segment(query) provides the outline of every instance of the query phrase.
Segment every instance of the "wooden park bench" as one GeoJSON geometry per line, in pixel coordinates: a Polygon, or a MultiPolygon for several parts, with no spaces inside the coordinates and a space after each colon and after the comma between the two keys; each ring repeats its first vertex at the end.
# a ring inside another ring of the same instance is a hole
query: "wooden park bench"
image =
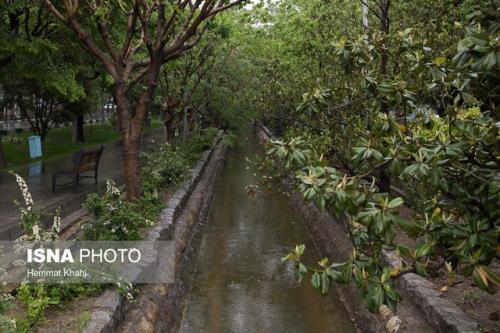
{"type": "Polygon", "coordinates": [[[65,168],[60,168],[53,172],[52,177],[52,191],[55,192],[57,179],[63,177],[71,177],[73,181],[72,180],[75,192],[78,187],[80,178],[94,178],[96,185],[98,181],[98,172],[99,164],[102,153],[104,149],[104,146],[101,146],[99,150],[88,151],[80,150],[73,155],[72,166],[65,168]],[[81,175],[84,173],[88,173],[93,171],[93,175],[81,175]]]}

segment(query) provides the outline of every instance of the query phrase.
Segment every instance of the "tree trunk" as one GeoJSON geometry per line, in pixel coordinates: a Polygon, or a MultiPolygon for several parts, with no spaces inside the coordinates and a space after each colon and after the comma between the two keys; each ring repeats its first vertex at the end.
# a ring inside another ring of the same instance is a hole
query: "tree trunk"
{"type": "Polygon", "coordinates": [[[41,147],[42,155],[46,154],[45,153],[45,143],[47,134],[46,133],[42,133],[38,135],[40,136],[41,147]]]}
{"type": "MultiPolygon", "coordinates": [[[[390,30],[389,12],[390,6],[390,0],[382,0],[381,7],[380,5],[381,10],[380,21],[380,28],[383,34],[384,44],[386,43],[390,30]]],[[[385,79],[387,76],[388,54],[386,50],[382,51],[381,60],[380,73],[385,79]]],[[[388,101],[384,96],[381,100],[381,112],[388,113],[388,101]]]]}
{"type": "MultiPolygon", "coordinates": [[[[389,36],[390,30],[390,22],[389,13],[391,1],[389,0],[382,0],[381,6],[380,27],[383,34],[384,43],[386,43],[389,36]]],[[[390,174],[387,170],[383,169],[380,174],[379,181],[379,187],[380,191],[386,193],[390,193],[391,189],[391,181],[390,174]]],[[[389,57],[387,52],[388,51],[384,50],[381,57],[381,64],[380,73],[385,79],[387,76],[387,69],[389,57]]],[[[385,113],[389,113],[388,102],[384,96],[381,100],[380,108],[381,112],[385,113]]]]}
{"type": "Polygon", "coordinates": [[[188,131],[190,132],[194,132],[196,128],[197,124],[199,108],[194,108],[192,113],[191,117],[188,118],[188,131]]]}
{"type": "Polygon", "coordinates": [[[131,201],[139,198],[142,194],[142,181],[140,173],[139,153],[140,143],[140,137],[134,132],[130,133],[123,134],[123,151],[124,173],[126,189],[127,199],[131,201]]]}
{"type": "Polygon", "coordinates": [[[165,136],[166,142],[171,142],[174,140],[175,136],[175,130],[174,126],[175,122],[175,117],[172,115],[167,115],[165,119],[164,117],[164,122],[165,136]]]}
{"type": "Polygon", "coordinates": [[[85,142],[84,133],[84,116],[82,115],[77,115],[74,117],[73,124],[73,140],[72,138],[73,143],[81,143],[85,142]]]}
{"type": "Polygon", "coordinates": [[[168,98],[166,102],[162,111],[162,118],[164,122],[165,134],[166,142],[172,142],[175,137],[175,124],[177,116],[176,115],[176,109],[179,103],[176,99],[172,98],[168,98]]]}
{"type": "Polygon", "coordinates": [[[105,108],[101,105],[99,109],[100,110],[101,122],[102,123],[104,123],[106,119],[105,118],[105,108]]]}
{"type": "Polygon", "coordinates": [[[182,120],[181,137],[182,141],[185,141],[187,138],[189,133],[189,129],[188,114],[187,108],[184,108],[183,113],[182,120]]]}
{"type": "Polygon", "coordinates": [[[139,159],[140,149],[140,139],[145,119],[146,113],[144,108],[147,108],[149,100],[138,104],[134,112],[132,112],[126,89],[123,85],[118,85],[113,88],[113,92],[117,107],[117,119],[120,125],[120,130],[122,138],[123,150],[124,180],[126,188],[126,197],[128,201],[133,201],[139,198],[143,192],[141,175],[140,174],[140,163],[139,159]]]}
{"type": "Polygon", "coordinates": [[[175,123],[176,123],[175,119],[176,119],[174,115],[167,124],[167,138],[168,142],[173,142],[175,139],[175,123]]]}
{"type": "Polygon", "coordinates": [[[129,89],[123,80],[118,80],[113,87],[112,93],[117,105],[117,113],[123,145],[124,173],[126,189],[126,196],[128,201],[133,201],[139,198],[143,193],[142,181],[140,171],[140,162],[139,158],[140,148],[140,141],[143,128],[153,94],[157,84],[159,71],[164,59],[161,58],[151,59],[150,69],[148,73],[144,78],[144,82],[146,87],[139,95],[133,109],[130,102],[129,89]]]}
{"type": "Polygon", "coordinates": [[[117,110],[121,133],[122,137],[123,151],[124,179],[126,188],[126,195],[128,200],[132,201],[138,198],[142,195],[142,181],[140,175],[139,155],[140,133],[141,135],[142,124],[138,124],[139,118],[133,116],[130,111],[128,99],[124,96],[116,96],[118,110],[117,110]]]}
{"type": "Polygon", "coordinates": [[[0,134],[0,167],[5,167],[6,165],[6,161],[3,148],[2,140],[2,136],[0,134]]]}

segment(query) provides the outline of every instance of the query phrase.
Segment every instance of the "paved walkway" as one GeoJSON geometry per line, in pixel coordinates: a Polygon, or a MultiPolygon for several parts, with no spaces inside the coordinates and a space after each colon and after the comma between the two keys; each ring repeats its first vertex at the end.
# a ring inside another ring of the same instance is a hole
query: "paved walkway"
{"type": "MultiPolygon", "coordinates": [[[[58,187],[56,193],[52,193],[51,176],[56,166],[70,166],[72,154],[63,156],[47,161],[36,162],[13,170],[19,174],[27,181],[35,203],[50,211],[59,206],[62,208],[62,216],[66,216],[80,208],[83,201],[88,193],[94,192],[103,189],[107,178],[114,179],[118,184],[122,183],[123,176],[122,148],[117,142],[107,143],[99,167],[99,185],[95,186],[92,179],[82,179],[81,185],[75,194],[71,185],[58,187]]],[[[15,198],[22,203],[22,197],[14,176],[7,172],[0,172],[0,240],[14,239],[20,235],[20,231],[16,224],[19,218],[19,212],[13,202],[15,198]]],[[[142,150],[147,149],[152,139],[161,140],[163,135],[162,130],[152,130],[142,141],[142,150]]],[[[61,183],[66,183],[67,179],[61,179],[61,183]]]]}

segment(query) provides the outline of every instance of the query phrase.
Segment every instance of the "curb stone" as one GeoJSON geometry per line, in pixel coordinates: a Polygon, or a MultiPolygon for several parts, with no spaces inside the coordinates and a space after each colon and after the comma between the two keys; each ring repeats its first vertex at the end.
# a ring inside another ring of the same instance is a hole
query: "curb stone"
{"type": "MultiPolygon", "coordinates": [[[[432,326],[439,332],[462,333],[467,333],[480,332],[477,323],[471,319],[454,303],[447,299],[441,297],[441,292],[437,291],[432,283],[424,278],[414,273],[407,273],[396,279],[396,284],[398,288],[412,299],[417,308],[421,311],[432,326]]],[[[383,258],[386,263],[393,267],[400,266],[402,259],[395,252],[383,250],[383,258]]]]}

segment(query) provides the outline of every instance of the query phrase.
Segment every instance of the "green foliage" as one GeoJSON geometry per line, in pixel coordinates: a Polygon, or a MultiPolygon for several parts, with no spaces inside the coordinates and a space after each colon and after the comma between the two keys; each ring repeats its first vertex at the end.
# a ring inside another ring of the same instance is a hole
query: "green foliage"
{"type": "Polygon", "coordinates": [[[48,306],[58,303],[56,299],[50,297],[47,293],[47,289],[46,285],[42,284],[22,284],[18,289],[17,299],[20,300],[25,308],[27,317],[27,322],[30,328],[37,326],[44,322],[45,318],[45,311],[48,306]]]}
{"type": "Polygon", "coordinates": [[[94,296],[99,294],[104,290],[106,286],[101,284],[90,284],[68,283],[66,284],[23,284],[17,288],[17,298],[23,305],[25,309],[27,318],[21,325],[27,330],[31,330],[45,321],[45,312],[49,306],[62,306],[64,302],[79,298],[83,296],[94,296]]]}
{"type": "Polygon", "coordinates": [[[91,314],[89,311],[85,311],[83,312],[75,318],[75,320],[77,323],[78,333],[82,332],[83,333],[85,328],[90,322],[92,318],[91,314]]]}
{"type": "MultiPolygon", "coordinates": [[[[28,331],[42,323],[45,319],[45,311],[48,306],[53,305],[60,305],[64,301],[72,300],[81,296],[89,296],[98,294],[104,290],[104,285],[96,284],[84,284],[71,283],[67,284],[46,285],[44,284],[23,284],[17,288],[17,297],[24,306],[26,313],[26,320],[19,323],[19,327],[16,329],[16,321],[3,315],[10,305],[12,298],[9,294],[0,294],[0,328],[2,328],[2,332],[10,332],[14,329],[22,331],[28,331]]],[[[54,218],[54,223],[51,229],[47,230],[43,229],[41,221],[42,216],[40,207],[34,204],[31,194],[27,185],[23,178],[16,174],[14,175],[21,191],[24,202],[23,204],[16,203],[21,211],[21,218],[19,223],[25,233],[16,240],[19,241],[33,241],[37,240],[48,241],[52,241],[57,240],[60,229],[61,218],[57,209],[54,218]]]]}
{"type": "Polygon", "coordinates": [[[94,296],[98,295],[104,291],[107,285],[101,284],[75,283],[65,283],[63,284],[52,284],[46,285],[46,291],[49,298],[55,301],[57,305],[61,306],[63,302],[69,301],[83,297],[87,297],[94,296]]]}
{"type": "Polygon", "coordinates": [[[159,197],[159,192],[163,189],[180,183],[190,177],[190,169],[200,157],[202,152],[211,147],[214,139],[218,132],[218,129],[207,129],[200,135],[193,135],[185,142],[175,147],[168,144],[160,144],[155,146],[151,152],[141,154],[142,168],[142,176],[144,180],[144,193],[136,202],[125,201],[120,191],[111,180],[107,180],[107,188],[104,195],[90,194],[83,205],[93,215],[92,219],[85,221],[82,225],[82,239],[89,240],[137,240],[141,238],[141,230],[154,224],[160,212],[164,208],[165,202],[159,197]]]}
{"type": "MultiPolygon", "coordinates": [[[[294,100],[298,91],[308,91],[283,115],[270,97],[263,116],[277,115],[281,122],[274,128],[284,132],[284,138],[272,141],[267,154],[282,161],[285,169],[295,175],[298,191],[321,208],[326,208],[345,223],[347,234],[355,250],[351,258],[345,262],[329,264],[325,258],[312,268],[301,262],[302,248],[297,248],[285,258],[298,261],[299,280],[307,272],[312,273],[311,284],[324,293],[331,281],[339,283],[355,283],[365,298],[369,309],[376,312],[383,303],[395,310],[399,298],[393,289],[393,279],[406,272],[415,272],[421,275],[434,274],[440,262],[445,263],[450,277],[459,274],[471,277],[478,287],[492,293],[496,292],[499,276],[491,267],[497,259],[497,242],[500,230],[500,181],[498,151],[499,124],[498,109],[494,100],[498,98],[499,74],[496,60],[500,55],[498,47],[498,1],[492,0],[477,8],[470,3],[468,8],[474,10],[467,23],[463,13],[453,12],[464,24],[458,23],[455,37],[450,42],[421,38],[424,32],[406,26],[404,30],[382,35],[375,31],[368,42],[359,37],[351,38],[336,35],[338,42],[331,44],[333,57],[324,60],[343,71],[328,80],[328,73],[312,69],[311,74],[319,78],[307,88],[295,87],[295,92],[282,97],[294,100]],[[402,267],[390,268],[383,261],[383,250],[396,250],[406,259],[402,267]],[[404,202],[411,204],[415,214],[409,221],[399,215],[404,202]],[[395,240],[398,233],[404,233],[415,241],[415,250],[395,240]],[[405,198],[392,195],[391,184],[403,189],[405,198]],[[462,25],[467,28],[459,36],[462,25]]],[[[274,75],[277,84],[290,85],[290,81],[274,75]]],[[[303,16],[314,15],[315,9],[304,6],[310,10],[296,15],[303,16]]],[[[276,62],[289,61],[290,55],[281,54],[276,62]]],[[[391,12],[401,10],[400,3],[391,6],[391,12]]],[[[322,50],[323,45],[312,45],[313,52],[322,50]]],[[[305,78],[299,77],[305,87],[308,83],[305,78]]],[[[290,8],[279,8],[288,14],[290,8]]],[[[446,23],[448,30],[455,24],[446,23]]]]}
{"type": "Polygon", "coordinates": [[[120,190],[116,187],[113,181],[107,179],[107,189],[103,196],[94,193],[88,196],[83,205],[88,211],[92,213],[93,218],[82,223],[82,239],[87,240],[115,240],[136,240],[140,239],[140,229],[149,226],[154,225],[154,220],[150,220],[145,216],[142,213],[138,203],[130,202],[123,199],[120,190]]]}
{"type": "Polygon", "coordinates": [[[237,135],[231,132],[229,132],[224,135],[223,140],[224,144],[228,146],[229,147],[233,147],[236,145],[236,141],[237,141],[238,137],[237,135]]]}
{"type": "Polygon", "coordinates": [[[190,170],[200,158],[202,152],[212,147],[213,142],[219,131],[217,128],[207,128],[200,134],[194,134],[189,137],[187,141],[174,146],[169,144],[159,144],[154,147],[150,153],[141,153],[142,173],[144,184],[145,194],[154,193],[162,188],[178,184],[187,179],[190,174],[190,170]]]}
{"type": "Polygon", "coordinates": [[[175,185],[185,180],[189,175],[189,164],[180,151],[169,144],[159,144],[149,153],[141,153],[141,162],[143,166],[141,170],[144,184],[144,189],[145,193],[152,193],[163,187],[175,185]]]}
{"type": "Polygon", "coordinates": [[[187,141],[182,143],[178,146],[178,150],[184,157],[188,163],[188,165],[192,166],[201,158],[201,153],[209,149],[213,146],[213,142],[217,135],[220,130],[214,127],[210,127],[203,130],[201,134],[195,134],[189,137],[187,141]]]}

